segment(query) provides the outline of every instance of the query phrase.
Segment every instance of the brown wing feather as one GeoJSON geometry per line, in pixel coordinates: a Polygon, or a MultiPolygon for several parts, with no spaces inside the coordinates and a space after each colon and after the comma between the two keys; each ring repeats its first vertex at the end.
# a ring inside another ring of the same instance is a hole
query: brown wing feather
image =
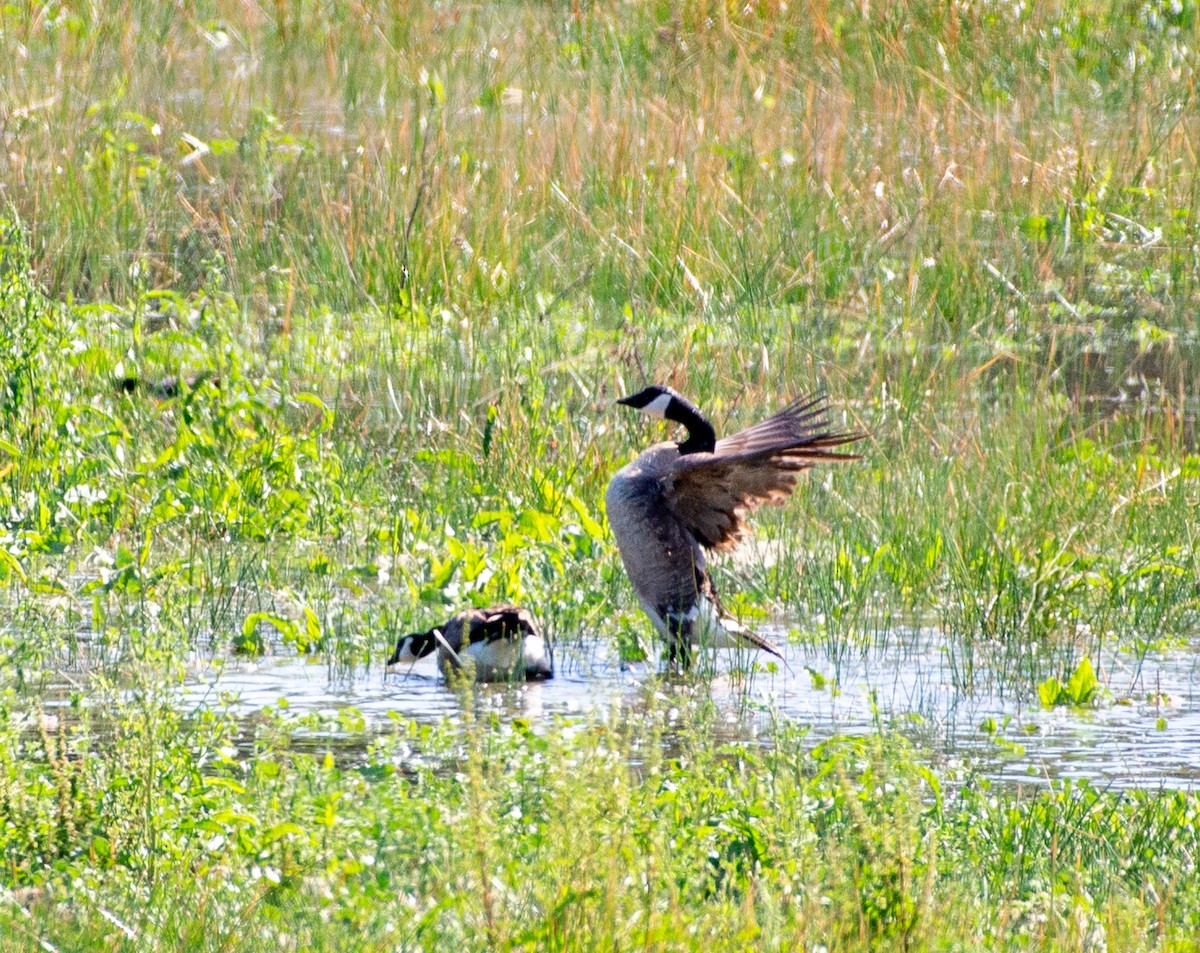
{"type": "Polygon", "coordinates": [[[719,440],[714,448],[714,455],[721,456],[737,455],[780,446],[790,446],[818,434],[828,434],[829,430],[825,416],[827,409],[827,399],[824,394],[798,399],[767,419],[719,440]]]}
{"type": "Polygon", "coordinates": [[[489,642],[517,636],[539,635],[537,626],[528,610],[521,607],[504,604],[473,610],[470,627],[469,638],[470,643],[489,642]]]}
{"type": "Polygon", "coordinates": [[[745,512],[765,503],[781,504],[793,493],[799,473],[819,463],[845,461],[859,458],[854,454],[835,452],[836,448],[863,438],[861,434],[832,431],[825,417],[825,397],[800,399],[766,420],[717,442],[713,454],[690,454],[679,458],[666,485],[666,501],[703,546],[716,550],[732,549],[748,530],[743,519],[745,512]]]}

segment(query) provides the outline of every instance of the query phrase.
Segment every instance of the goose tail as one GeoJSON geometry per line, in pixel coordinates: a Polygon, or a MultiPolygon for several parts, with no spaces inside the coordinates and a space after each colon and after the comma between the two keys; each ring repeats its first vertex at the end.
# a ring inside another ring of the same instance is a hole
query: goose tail
{"type": "Polygon", "coordinates": [[[719,603],[715,604],[708,599],[702,598],[699,603],[701,611],[710,630],[717,634],[717,645],[734,647],[741,646],[756,648],[774,655],[782,660],[783,654],[780,648],[771,641],[743,623],[724,613],[719,603]]]}

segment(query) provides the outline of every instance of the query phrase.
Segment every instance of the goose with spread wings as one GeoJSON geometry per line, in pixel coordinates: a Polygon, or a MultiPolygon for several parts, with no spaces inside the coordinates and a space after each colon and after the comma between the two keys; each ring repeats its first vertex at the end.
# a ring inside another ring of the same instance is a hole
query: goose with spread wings
{"type": "Polygon", "coordinates": [[[781,657],[779,647],[724,613],[706,563],[705,551],[731,551],[748,533],[745,514],[763,503],[781,504],[793,493],[799,473],[818,464],[858,459],[837,449],[862,438],[861,434],[833,430],[826,419],[827,404],[823,396],[798,399],[764,421],[717,441],[714,427],[694,404],[667,386],[653,385],[617,403],[681,425],[688,431],[685,441],[656,443],[615,474],[606,491],[606,512],[624,565],[640,605],[667,643],[670,666],[688,668],[693,644],[715,647],[751,646],[781,657]]]}

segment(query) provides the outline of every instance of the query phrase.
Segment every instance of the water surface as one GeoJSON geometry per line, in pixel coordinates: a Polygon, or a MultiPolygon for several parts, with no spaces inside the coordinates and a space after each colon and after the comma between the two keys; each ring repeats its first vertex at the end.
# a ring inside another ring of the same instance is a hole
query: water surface
{"type": "MultiPolygon", "coordinates": [[[[710,687],[732,737],[769,740],[771,719],[784,718],[809,728],[814,742],[839,734],[863,734],[889,726],[909,736],[939,764],[967,764],[1001,781],[1034,783],[1063,778],[1086,779],[1099,786],[1191,788],[1200,778],[1200,637],[1189,647],[1150,653],[1140,660],[1117,652],[1101,659],[1100,675],[1112,698],[1094,708],[1045,708],[986,685],[968,693],[955,688],[954,670],[939,633],[913,629],[883,649],[832,658],[824,645],[785,645],[785,666],[739,678],[737,665],[753,658],[741,653],[716,653],[710,687]]],[[[232,696],[234,710],[249,714],[284,700],[291,711],[334,714],[343,709],[356,709],[370,725],[382,725],[395,714],[427,723],[462,713],[463,700],[443,682],[432,661],[419,664],[403,675],[383,675],[381,671],[333,676],[327,666],[295,658],[251,663],[232,659],[205,665],[184,691],[185,706],[211,705],[232,696]]],[[[636,713],[654,692],[669,705],[671,682],[659,682],[652,665],[621,666],[602,644],[587,644],[582,651],[559,647],[557,678],[541,684],[477,686],[471,704],[505,718],[523,717],[538,726],[552,717],[636,713]]],[[[785,644],[784,632],[763,631],[785,644]]]]}

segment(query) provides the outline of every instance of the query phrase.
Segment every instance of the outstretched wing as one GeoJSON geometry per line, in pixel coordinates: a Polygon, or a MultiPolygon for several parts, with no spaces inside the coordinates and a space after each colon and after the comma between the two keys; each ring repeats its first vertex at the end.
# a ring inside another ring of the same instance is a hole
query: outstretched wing
{"type": "Polygon", "coordinates": [[[862,434],[832,430],[825,416],[827,407],[824,395],[799,399],[768,419],[718,441],[713,452],[680,456],[665,486],[666,501],[700,543],[708,549],[731,550],[747,532],[743,514],[764,503],[781,504],[794,491],[798,474],[818,464],[858,459],[858,455],[837,452],[837,448],[863,438],[862,434]]]}

